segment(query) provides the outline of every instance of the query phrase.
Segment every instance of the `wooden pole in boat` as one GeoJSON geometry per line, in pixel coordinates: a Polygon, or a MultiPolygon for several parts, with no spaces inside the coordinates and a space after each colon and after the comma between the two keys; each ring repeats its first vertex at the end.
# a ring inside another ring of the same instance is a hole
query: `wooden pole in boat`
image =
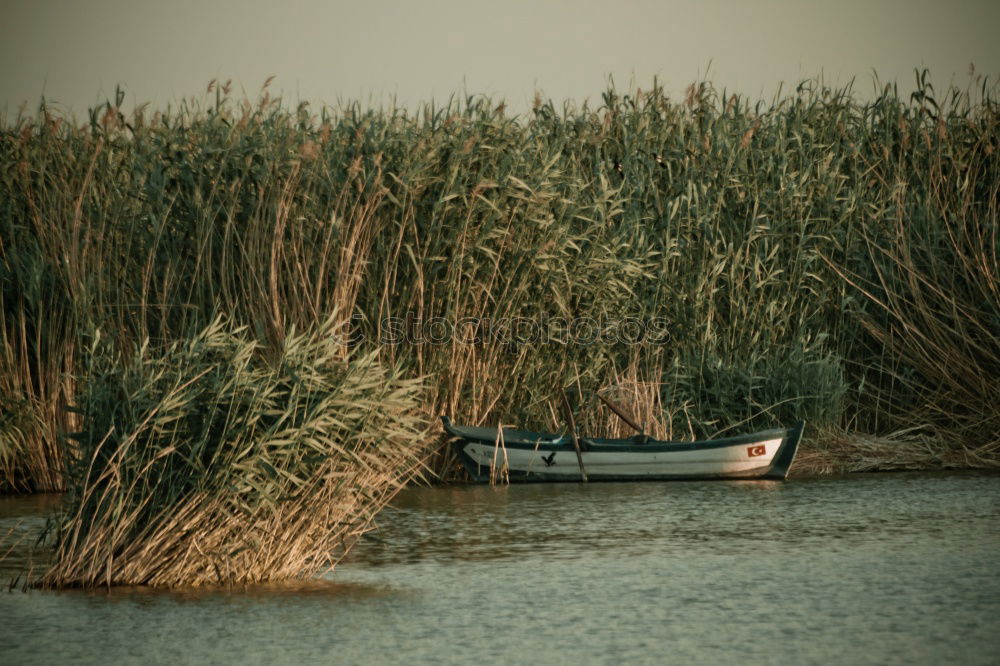
{"type": "Polygon", "coordinates": [[[607,407],[630,426],[642,434],[644,429],[639,425],[619,407],[598,392],[594,393],[607,407]]]}
{"type": "Polygon", "coordinates": [[[568,398],[565,389],[561,389],[561,393],[564,411],[571,438],[575,449],[581,474],[582,480],[585,484],[588,481],[583,462],[581,450],[575,427],[575,422],[568,398]]]}

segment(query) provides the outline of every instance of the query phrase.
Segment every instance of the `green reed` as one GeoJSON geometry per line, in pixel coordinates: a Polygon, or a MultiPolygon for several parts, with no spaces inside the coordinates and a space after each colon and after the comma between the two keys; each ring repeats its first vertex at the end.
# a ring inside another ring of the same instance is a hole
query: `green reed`
{"type": "Polygon", "coordinates": [[[290,332],[271,355],[243,329],[234,329],[217,320],[190,339],[158,349],[147,345],[123,359],[116,345],[96,335],[87,356],[86,381],[72,410],[82,416],[83,431],[72,434],[68,452],[68,495],[50,527],[53,562],[38,582],[45,586],[154,585],[243,584],[307,576],[335,564],[370,524],[374,516],[420,468],[426,424],[416,412],[421,384],[384,369],[371,354],[346,359],[335,319],[328,319],[309,333],[290,332]]]}
{"type": "MultiPolygon", "coordinates": [[[[683,100],[671,100],[662,90],[608,91],[594,108],[539,100],[527,115],[512,118],[500,103],[475,95],[419,109],[287,106],[263,93],[257,102],[233,100],[214,83],[206,101],[124,115],[120,97],[96,109],[82,126],[47,109],[5,120],[0,148],[3,327],[0,394],[35,411],[28,427],[5,430],[3,450],[31,451],[15,473],[34,489],[57,487],[62,477],[59,433],[79,429],[78,416],[62,407],[74,401],[94,332],[99,329],[128,359],[147,339],[158,345],[189,339],[222,314],[268,349],[278,349],[292,327],[306,331],[335,312],[361,352],[377,351],[382,362],[428,380],[422,406],[427,417],[442,412],[464,421],[558,428],[557,387],[606,388],[631,402],[660,436],[708,436],[737,424],[746,428],[799,418],[874,434],[924,423],[944,433],[961,418],[955,444],[995,461],[997,436],[974,422],[996,423],[990,401],[967,402],[954,372],[946,378],[927,358],[963,358],[985,391],[997,373],[997,107],[992,86],[950,91],[936,99],[923,74],[910,98],[889,87],[871,101],[809,81],[769,104],[726,94],[703,82],[692,86],[683,100]],[[380,344],[391,317],[421,319],[574,320],[658,322],[659,335],[638,344],[601,340],[586,344],[507,342],[380,344]],[[942,335],[926,340],[907,331],[939,324],[942,335]]],[[[620,435],[622,426],[601,409],[586,409],[580,428],[620,435]]]]}

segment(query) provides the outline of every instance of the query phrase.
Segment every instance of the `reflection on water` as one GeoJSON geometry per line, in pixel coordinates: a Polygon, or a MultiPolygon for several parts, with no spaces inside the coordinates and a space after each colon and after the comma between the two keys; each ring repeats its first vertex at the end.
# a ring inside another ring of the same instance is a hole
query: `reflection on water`
{"type": "Polygon", "coordinates": [[[348,560],[373,566],[421,561],[478,560],[533,556],[549,559],[579,559],[606,553],[622,557],[653,553],[682,555],[705,545],[714,553],[748,553],[770,548],[806,548],[810,542],[823,549],[833,541],[855,538],[899,539],[908,534],[932,535],[976,517],[959,515],[941,499],[937,506],[920,506],[931,500],[922,496],[926,482],[909,483],[905,477],[894,478],[894,497],[884,497],[883,477],[853,480],[851,494],[823,502],[814,497],[824,482],[843,488],[842,481],[814,481],[803,487],[772,481],[641,483],[574,485],[541,484],[491,488],[475,486],[430,491],[414,489],[405,493],[377,520],[380,530],[366,536],[348,560]]]}
{"type": "Polygon", "coordinates": [[[723,539],[729,549],[759,538],[762,531],[781,533],[781,522],[772,522],[767,514],[768,495],[780,489],[776,482],[736,482],[727,484],[695,483],[652,484],[532,485],[491,488],[476,486],[434,492],[409,491],[377,522],[383,529],[368,536],[350,559],[374,565],[425,560],[480,560],[529,556],[576,559],[611,550],[621,556],[666,548],[683,550],[690,542],[723,539]],[[706,519],[724,496],[733,506],[706,519]],[[754,511],[764,514],[753,519],[754,511]]]}
{"type": "Polygon", "coordinates": [[[340,600],[357,600],[382,596],[393,593],[389,587],[360,583],[341,582],[323,578],[311,580],[226,587],[205,586],[193,588],[171,589],[162,589],[139,586],[122,586],[105,589],[87,590],[71,589],[57,592],[62,595],[81,595],[97,601],[119,602],[154,603],[161,601],[183,602],[198,601],[213,603],[242,603],[248,600],[262,600],[299,599],[313,597],[340,600]]]}
{"type": "MultiPolygon", "coordinates": [[[[316,582],[245,589],[160,592],[138,589],[99,592],[0,594],[0,663],[15,663],[61,659],[299,662],[304,659],[345,663],[592,662],[687,663],[993,663],[1000,648],[1000,577],[996,571],[1000,536],[1000,476],[898,474],[777,482],[693,482],[412,489],[403,493],[335,572],[316,582]]],[[[44,506],[1,500],[0,530],[24,515],[37,526],[44,506]]]]}
{"type": "Polygon", "coordinates": [[[44,568],[45,558],[40,556],[36,546],[46,524],[47,517],[58,508],[62,496],[58,494],[41,494],[24,497],[10,496],[0,496],[0,589],[7,590],[13,581],[21,582],[26,572],[44,568]]]}

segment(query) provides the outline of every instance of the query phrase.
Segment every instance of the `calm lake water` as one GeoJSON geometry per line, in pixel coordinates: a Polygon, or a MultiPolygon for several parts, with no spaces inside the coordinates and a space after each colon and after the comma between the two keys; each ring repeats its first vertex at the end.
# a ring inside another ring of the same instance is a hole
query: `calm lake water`
{"type": "MultiPolygon", "coordinates": [[[[567,663],[998,664],[1000,653],[1000,476],[973,474],[889,474],[778,482],[700,482],[409,489],[379,518],[379,531],[364,539],[337,571],[315,585],[234,592],[168,593],[148,591],[0,593],[0,664],[49,663],[53,661],[269,663],[567,663]]],[[[34,529],[52,499],[0,499],[0,528],[5,533],[18,517],[29,517],[23,528],[34,529]]]]}

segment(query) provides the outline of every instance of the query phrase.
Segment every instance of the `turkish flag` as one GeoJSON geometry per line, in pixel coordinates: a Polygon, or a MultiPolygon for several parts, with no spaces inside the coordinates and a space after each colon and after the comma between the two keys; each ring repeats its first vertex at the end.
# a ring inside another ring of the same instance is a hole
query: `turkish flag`
{"type": "Polygon", "coordinates": [[[753,457],[765,455],[766,449],[765,445],[757,445],[753,446],[747,447],[747,451],[748,457],[753,457]]]}

